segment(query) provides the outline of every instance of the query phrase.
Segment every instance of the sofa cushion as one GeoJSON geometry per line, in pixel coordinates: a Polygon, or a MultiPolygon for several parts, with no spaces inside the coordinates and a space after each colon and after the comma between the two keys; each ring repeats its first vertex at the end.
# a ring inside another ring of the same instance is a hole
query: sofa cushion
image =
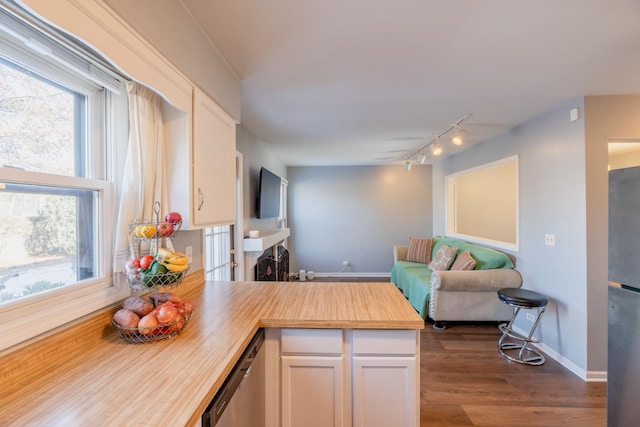
{"type": "Polygon", "coordinates": [[[427,264],[431,261],[431,255],[433,244],[433,238],[420,238],[410,237],[409,242],[407,255],[406,260],[412,262],[427,264]]]}
{"type": "Polygon", "coordinates": [[[434,255],[440,247],[444,245],[457,248],[462,251],[468,250],[470,254],[476,261],[475,269],[478,270],[509,268],[514,268],[514,264],[511,260],[505,253],[489,248],[468,243],[458,239],[439,237],[435,237],[433,251],[434,255]]]}
{"type": "Polygon", "coordinates": [[[450,270],[456,271],[461,270],[472,270],[476,267],[476,262],[474,258],[470,255],[469,251],[464,251],[459,255],[458,255],[456,259],[450,268],[450,270]]]}
{"type": "Polygon", "coordinates": [[[456,257],[457,249],[446,245],[442,245],[435,254],[432,260],[428,265],[431,270],[438,271],[448,270],[451,265],[456,257]]]}

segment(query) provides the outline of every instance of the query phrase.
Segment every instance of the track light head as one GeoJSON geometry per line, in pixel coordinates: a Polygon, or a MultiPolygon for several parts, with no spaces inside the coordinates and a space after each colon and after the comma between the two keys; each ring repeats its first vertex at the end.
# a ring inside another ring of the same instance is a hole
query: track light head
{"type": "Polygon", "coordinates": [[[405,171],[409,171],[411,170],[411,166],[412,166],[409,160],[406,160],[404,166],[405,171]]]}
{"type": "Polygon", "coordinates": [[[459,130],[457,125],[456,127],[456,131],[454,135],[452,136],[451,140],[453,144],[458,146],[462,145],[465,139],[467,131],[463,130],[459,130]]]}
{"type": "Polygon", "coordinates": [[[426,154],[420,153],[418,155],[418,160],[420,164],[424,164],[427,158],[426,154]]]}
{"type": "Polygon", "coordinates": [[[431,145],[431,151],[434,156],[438,156],[442,154],[443,150],[439,143],[437,142],[435,142],[435,143],[431,145]]]}

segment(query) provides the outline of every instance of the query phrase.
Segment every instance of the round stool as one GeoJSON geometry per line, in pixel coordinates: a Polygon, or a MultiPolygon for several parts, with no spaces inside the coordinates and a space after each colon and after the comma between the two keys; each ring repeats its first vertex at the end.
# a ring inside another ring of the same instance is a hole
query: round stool
{"type": "Polygon", "coordinates": [[[501,355],[505,358],[512,361],[524,364],[533,365],[541,365],[545,362],[545,358],[537,349],[527,347],[531,343],[537,343],[540,341],[532,339],[535,330],[543,315],[548,302],[547,297],[539,293],[525,289],[515,288],[504,288],[497,291],[499,299],[506,304],[513,307],[513,315],[510,321],[499,325],[499,329],[503,334],[498,343],[498,348],[501,355]],[[513,324],[520,309],[537,310],[537,317],[527,336],[513,330],[513,324]],[[519,350],[514,356],[506,353],[509,350],[519,350]],[[505,341],[508,337],[516,341],[505,341]]]}

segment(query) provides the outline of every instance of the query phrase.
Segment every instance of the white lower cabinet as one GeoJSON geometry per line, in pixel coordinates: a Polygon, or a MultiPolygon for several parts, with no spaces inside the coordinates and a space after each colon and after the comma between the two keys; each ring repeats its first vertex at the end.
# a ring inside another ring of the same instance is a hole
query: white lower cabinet
{"type": "Polygon", "coordinates": [[[287,329],[267,329],[267,427],[351,427],[417,427],[419,423],[419,335],[417,330],[287,329]]]}
{"type": "Polygon", "coordinates": [[[281,362],[282,370],[282,391],[281,395],[282,419],[282,427],[288,427],[304,426],[311,427],[344,426],[343,419],[343,357],[303,356],[282,356],[281,362]]]}
{"type": "Polygon", "coordinates": [[[419,340],[418,332],[414,330],[352,330],[352,367],[353,405],[353,427],[419,426],[419,340]]]}
{"type": "Polygon", "coordinates": [[[417,426],[418,422],[416,409],[417,399],[415,388],[417,373],[415,363],[415,357],[365,357],[353,356],[353,427],[362,427],[417,426]]]}

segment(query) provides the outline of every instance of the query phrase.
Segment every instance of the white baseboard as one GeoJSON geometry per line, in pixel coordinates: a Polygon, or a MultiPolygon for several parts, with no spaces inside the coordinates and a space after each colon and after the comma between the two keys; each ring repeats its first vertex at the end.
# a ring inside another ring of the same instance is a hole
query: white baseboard
{"type": "MultiPolygon", "coordinates": [[[[535,347],[556,361],[576,375],[584,381],[589,382],[607,382],[607,371],[587,371],[577,365],[553,349],[542,343],[538,343],[536,344],[530,344],[535,347]]],[[[514,330],[526,336],[530,333],[514,325],[514,330]]]]}
{"type": "Polygon", "coordinates": [[[333,272],[335,273],[327,272],[315,272],[315,277],[342,277],[346,278],[351,277],[390,277],[390,272],[378,273],[355,273],[333,272]]]}

